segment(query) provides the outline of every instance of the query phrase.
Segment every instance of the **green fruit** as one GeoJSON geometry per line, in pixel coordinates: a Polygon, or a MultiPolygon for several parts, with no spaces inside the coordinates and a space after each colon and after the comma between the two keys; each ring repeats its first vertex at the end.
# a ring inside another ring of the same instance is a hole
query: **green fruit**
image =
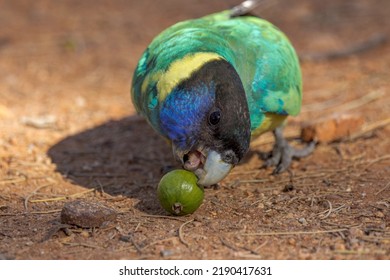
{"type": "Polygon", "coordinates": [[[202,204],[204,196],[204,190],[197,185],[197,178],[194,173],[184,170],[179,169],[171,171],[163,176],[159,183],[157,191],[158,193],[158,197],[163,208],[174,215],[184,215],[192,213],[198,209],[198,207],[202,204]]]}

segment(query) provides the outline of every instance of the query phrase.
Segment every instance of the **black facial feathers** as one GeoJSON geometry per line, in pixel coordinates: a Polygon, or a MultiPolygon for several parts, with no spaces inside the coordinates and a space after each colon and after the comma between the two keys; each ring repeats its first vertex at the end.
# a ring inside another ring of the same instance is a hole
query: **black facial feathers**
{"type": "MultiPolygon", "coordinates": [[[[208,104],[209,107],[200,124],[198,133],[195,136],[197,145],[207,147],[221,153],[221,155],[226,155],[226,159],[235,165],[242,158],[249,148],[250,134],[250,117],[245,92],[240,77],[232,65],[228,62],[224,60],[216,60],[204,64],[200,69],[193,73],[190,78],[182,82],[178,87],[183,90],[190,91],[195,89],[202,85],[207,86],[210,90],[209,94],[214,94],[214,104],[208,104]]],[[[197,94],[196,91],[192,94],[197,94]]]]}

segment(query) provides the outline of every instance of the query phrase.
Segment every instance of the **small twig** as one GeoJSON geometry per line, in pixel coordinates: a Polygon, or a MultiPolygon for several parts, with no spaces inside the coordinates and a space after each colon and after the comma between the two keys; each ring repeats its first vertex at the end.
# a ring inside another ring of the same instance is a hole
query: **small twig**
{"type": "Polygon", "coordinates": [[[333,209],[332,204],[329,200],[326,200],[329,206],[329,209],[326,215],[320,219],[325,219],[329,217],[332,212],[333,209]]]}
{"type": "Polygon", "coordinates": [[[304,60],[315,61],[328,60],[340,58],[367,51],[376,47],[386,42],[387,38],[385,34],[378,34],[373,36],[365,41],[354,45],[348,46],[343,49],[331,51],[323,53],[310,53],[299,55],[300,59],[304,60]]]}
{"type": "Polygon", "coordinates": [[[379,190],[379,191],[375,193],[376,196],[380,194],[380,193],[384,191],[390,186],[390,182],[388,183],[387,184],[384,188],[383,188],[379,190]]]}
{"type": "Polygon", "coordinates": [[[323,104],[323,108],[318,109],[313,106],[312,107],[314,108],[310,108],[311,104],[308,104],[305,108],[307,109],[302,111],[304,112],[317,111],[324,111],[341,112],[345,112],[351,110],[356,109],[374,101],[375,101],[385,96],[385,90],[383,89],[378,89],[360,97],[344,103],[335,103],[331,106],[325,107],[323,104]]]}
{"type": "Polygon", "coordinates": [[[47,184],[40,186],[37,188],[25,198],[24,202],[24,206],[26,211],[28,210],[28,203],[30,198],[34,195],[41,189],[49,186],[53,184],[52,183],[48,183],[50,184],[47,184]]]}
{"type": "Polygon", "coordinates": [[[79,177],[104,177],[109,178],[122,177],[126,178],[130,176],[127,174],[116,174],[92,173],[88,173],[74,172],[70,172],[69,174],[70,176],[79,177]]]}
{"type": "Polygon", "coordinates": [[[384,238],[376,237],[362,236],[357,239],[359,239],[364,241],[376,243],[383,242],[390,240],[390,238],[382,237],[384,238]]]}
{"type": "Polygon", "coordinates": [[[336,208],[333,208],[331,204],[330,205],[330,201],[326,200],[329,203],[330,209],[329,209],[317,214],[318,215],[322,215],[326,213],[327,213],[325,217],[324,217],[320,219],[324,219],[326,218],[333,212],[339,211],[341,209],[345,207],[345,204],[343,204],[336,208]],[[330,210],[330,214],[329,212],[330,210]]]}
{"type": "Polygon", "coordinates": [[[134,239],[134,238],[131,234],[130,239],[130,240],[133,246],[136,248],[137,252],[141,254],[142,253],[142,249],[134,239]]]}
{"type": "Polygon", "coordinates": [[[84,243],[76,243],[66,242],[62,242],[63,245],[66,245],[74,247],[76,246],[80,246],[89,248],[98,249],[103,249],[103,247],[98,246],[90,244],[84,243]]]}
{"type": "Polygon", "coordinates": [[[14,183],[18,183],[22,182],[27,181],[27,176],[23,175],[21,179],[20,177],[18,178],[5,179],[1,181],[0,180],[0,185],[4,185],[14,183]]]}
{"type": "Polygon", "coordinates": [[[378,162],[388,159],[390,159],[390,154],[386,155],[385,155],[374,159],[359,163],[359,165],[366,164],[367,162],[367,166],[365,168],[367,169],[372,165],[378,162]]]}
{"type": "Polygon", "coordinates": [[[231,249],[237,252],[238,251],[241,249],[244,250],[249,251],[251,254],[258,255],[260,254],[257,251],[258,248],[260,247],[260,248],[265,245],[264,243],[259,246],[255,249],[253,249],[245,247],[236,247],[229,243],[221,237],[220,236],[220,240],[222,244],[231,249]]]}
{"type": "Polygon", "coordinates": [[[26,212],[20,213],[0,213],[0,216],[14,216],[25,215],[38,214],[36,215],[45,214],[50,214],[57,213],[62,211],[62,209],[53,209],[55,210],[41,211],[26,212]]]}
{"type": "Polygon", "coordinates": [[[268,243],[268,240],[265,241],[253,250],[257,251],[263,247],[268,243]]]}
{"type": "Polygon", "coordinates": [[[139,228],[141,224],[141,222],[138,222],[137,226],[135,227],[134,232],[138,232],[137,231],[139,228]]]}
{"type": "MultiPolygon", "coordinates": [[[[303,107],[301,111],[301,113],[314,112],[312,111],[317,112],[327,110],[334,107],[334,106],[338,106],[340,103],[344,101],[345,95],[339,94],[337,97],[329,99],[329,100],[312,103],[306,104],[303,107]]],[[[345,90],[344,86],[341,90],[345,90]]],[[[308,95],[309,95],[309,93],[305,93],[308,95]]]]}
{"type": "Polygon", "coordinates": [[[72,194],[72,195],[56,197],[52,198],[42,199],[30,200],[31,203],[48,202],[54,201],[58,201],[65,200],[71,198],[79,197],[85,194],[95,191],[97,189],[91,189],[78,193],[72,194]]]}
{"type": "Polygon", "coordinates": [[[96,179],[97,184],[98,183],[102,196],[104,196],[110,198],[114,198],[114,197],[105,192],[104,187],[109,185],[105,185],[105,186],[101,183],[99,179],[96,179]]]}
{"type": "Polygon", "coordinates": [[[139,247],[138,244],[136,244],[133,238],[134,234],[135,233],[125,233],[123,229],[120,226],[116,226],[115,228],[120,234],[119,240],[125,242],[131,242],[132,244],[137,250],[140,254],[142,248],[139,247]]]}
{"type": "Polygon", "coordinates": [[[314,234],[333,233],[346,231],[349,229],[343,228],[339,229],[334,229],[318,231],[305,231],[279,232],[262,232],[248,233],[244,233],[241,235],[248,236],[266,236],[285,235],[293,235],[310,234],[314,234]]]}
{"type": "Polygon", "coordinates": [[[62,211],[62,209],[53,209],[55,210],[41,211],[37,211],[25,213],[22,214],[39,214],[37,215],[44,214],[48,214],[57,213],[62,211]]]}
{"type": "Polygon", "coordinates": [[[388,118],[386,119],[377,121],[370,124],[365,125],[360,131],[353,134],[346,139],[351,141],[356,139],[364,135],[369,132],[371,132],[375,130],[383,127],[390,124],[390,118],[388,118]]]}
{"type": "Polygon", "coordinates": [[[375,203],[379,205],[383,205],[387,208],[390,208],[390,204],[388,202],[384,201],[379,201],[375,203]]]}
{"type": "MultiPolygon", "coordinates": [[[[170,219],[179,221],[184,222],[186,221],[184,219],[172,216],[156,215],[151,215],[143,214],[145,215],[140,215],[140,217],[152,218],[165,219],[170,219]]],[[[125,212],[121,212],[119,214],[123,213],[125,212]]]]}
{"type": "Polygon", "coordinates": [[[230,11],[230,17],[235,17],[254,13],[254,10],[257,8],[262,11],[263,11],[275,5],[277,3],[274,1],[268,1],[250,0],[246,0],[236,6],[232,7],[230,11]]]}
{"type": "Polygon", "coordinates": [[[323,223],[330,226],[334,226],[346,228],[350,229],[351,228],[358,228],[362,226],[362,224],[354,224],[350,225],[342,224],[338,224],[327,221],[320,221],[323,223]]]}
{"type": "Polygon", "coordinates": [[[237,180],[237,184],[252,183],[262,183],[270,181],[269,179],[249,179],[247,180],[237,180]]]}
{"type": "Polygon", "coordinates": [[[230,249],[232,249],[234,251],[238,251],[238,249],[236,247],[229,243],[221,237],[220,236],[220,240],[222,244],[230,249]]]}
{"type": "Polygon", "coordinates": [[[116,250],[116,252],[124,252],[122,251],[134,252],[134,253],[138,251],[133,249],[134,247],[135,246],[130,246],[128,247],[123,247],[119,249],[116,250]]]}
{"type": "Polygon", "coordinates": [[[346,103],[340,104],[338,106],[334,106],[332,107],[332,111],[339,112],[344,112],[359,108],[365,105],[381,98],[387,93],[385,91],[382,87],[381,89],[375,90],[367,94],[366,94],[359,98],[350,101],[346,103]]]}
{"type": "Polygon", "coordinates": [[[353,255],[356,254],[363,254],[363,252],[350,250],[335,250],[334,253],[343,254],[353,255]]]}
{"type": "Polygon", "coordinates": [[[68,229],[72,227],[71,225],[67,224],[57,224],[52,227],[40,242],[44,242],[52,238],[59,230],[68,229]]]}
{"type": "Polygon", "coordinates": [[[16,216],[25,214],[27,213],[0,213],[0,217],[3,216],[16,216]]]}
{"type": "Polygon", "coordinates": [[[190,223],[194,221],[194,219],[191,219],[191,220],[184,222],[179,228],[178,233],[180,241],[188,247],[189,247],[189,244],[186,240],[185,242],[183,231],[184,226],[185,226],[190,223]]]}
{"type": "Polygon", "coordinates": [[[145,250],[145,249],[150,247],[154,245],[166,242],[175,240],[178,237],[170,237],[168,238],[163,239],[159,240],[156,240],[144,246],[142,249],[145,250]]]}

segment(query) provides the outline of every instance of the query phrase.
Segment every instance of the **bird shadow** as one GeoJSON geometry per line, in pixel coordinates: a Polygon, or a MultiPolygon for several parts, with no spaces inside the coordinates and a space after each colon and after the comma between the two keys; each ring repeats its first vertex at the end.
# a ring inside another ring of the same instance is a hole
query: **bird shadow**
{"type": "Polygon", "coordinates": [[[149,214],[162,213],[156,194],[156,187],[163,173],[162,168],[167,166],[176,164],[173,160],[171,149],[167,144],[147,123],[144,119],[137,116],[131,116],[118,120],[112,120],[98,126],[67,137],[54,145],[48,150],[48,155],[56,166],[58,172],[73,183],[88,188],[97,188],[112,196],[123,195],[136,200],[135,208],[149,214]]]}

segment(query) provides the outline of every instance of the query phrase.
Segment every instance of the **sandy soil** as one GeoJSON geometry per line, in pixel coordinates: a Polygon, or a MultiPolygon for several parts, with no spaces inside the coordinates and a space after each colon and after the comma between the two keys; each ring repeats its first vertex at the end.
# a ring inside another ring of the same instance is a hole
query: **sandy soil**
{"type": "Polygon", "coordinates": [[[388,125],[371,129],[369,125],[388,120],[390,108],[390,43],[380,41],[362,51],[335,58],[311,59],[317,55],[349,50],[374,38],[384,38],[390,35],[390,4],[389,0],[325,1],[314,0],[273,1],[258,8],[255,13],[279,26],[290,38],[301,57],[304,82],[304,105],[301,115],[290,120],[286,133],[291,136],[298,135],[302,123],[338,112],[356,113],[364,117],[366,133],[354,139],[319,145],[312,155],[293,164],[289,172],[273,177],[271,169],[261,169],[262,161],[256,153],[271,149],[272,136],[266,135],[252,145],[252,152],[218,187],[205,189],[205,202],[194,214],[184,217],[168,216],[156,199],[156,186],[162,175],[161,167],[174,164],[170,149],[134,111],[129,95],[132,72],[144,48],[161,30],[178,21],[201,16],[230,7],[240,1],[184,1],[88,1],[3,0],[0,4],[0,132],[0,259],[339,259],[390,259],[390,129],[388,125]],[[65,202],[78,199],[100,202],[119,212],[115,221],[95,229],[65,228],[60,223],[60,212],[65,202]]]}

